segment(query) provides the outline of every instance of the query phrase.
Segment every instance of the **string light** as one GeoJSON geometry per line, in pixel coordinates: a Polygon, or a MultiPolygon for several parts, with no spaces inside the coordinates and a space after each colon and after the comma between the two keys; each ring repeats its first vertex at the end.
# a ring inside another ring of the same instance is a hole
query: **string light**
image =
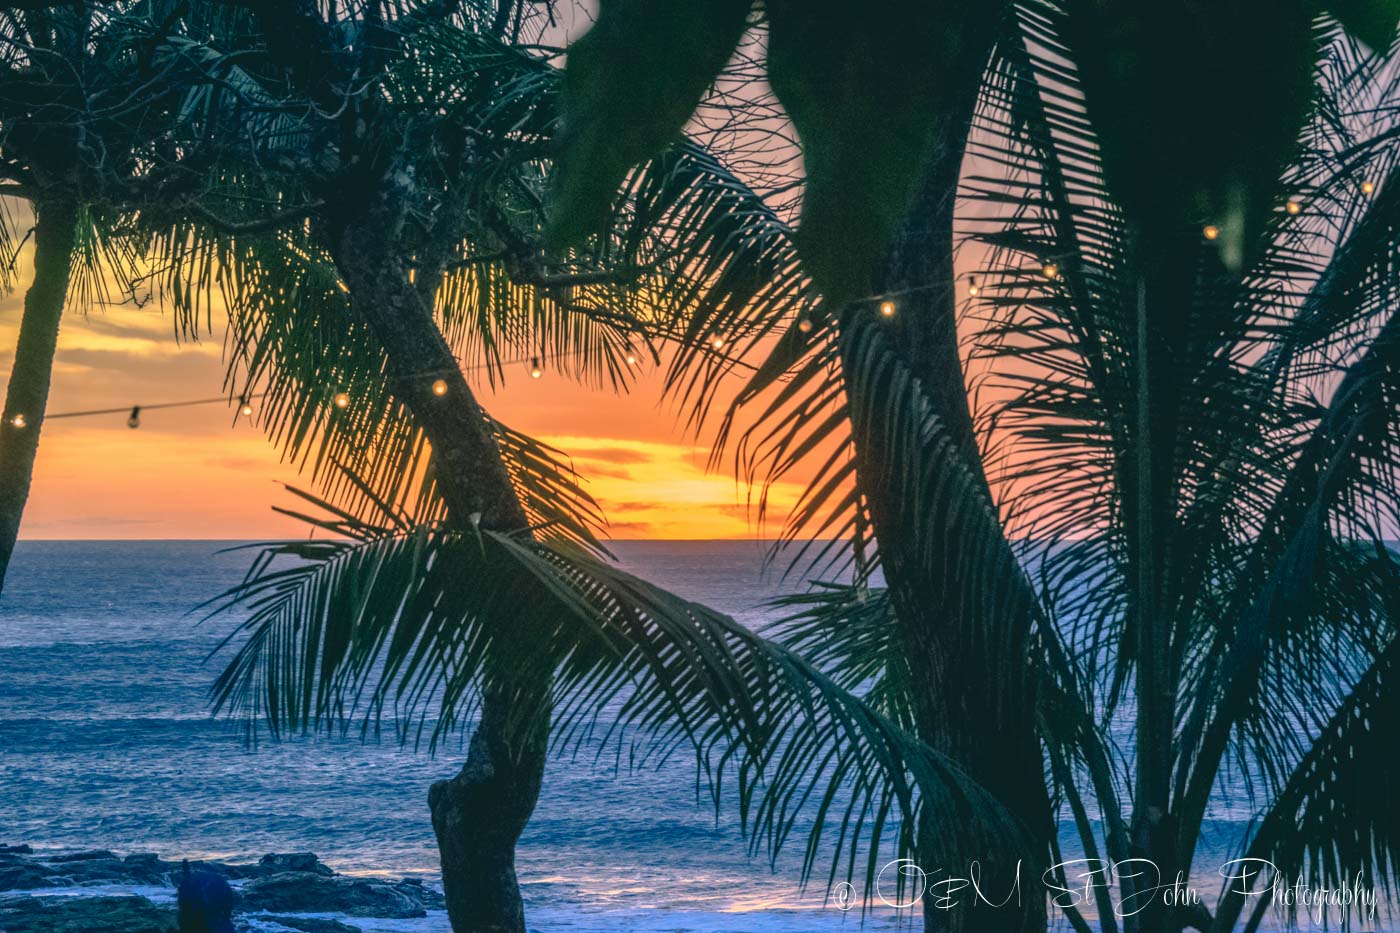
{"type": "Polygon", "coordinates": [[[812,321],[809,318],[803,317],[798,320],[797,325],[798,330],[802,333],[808,333],[812,331],[813,327],[812,321]]]}
{"type": "Polygon", "coordinates": [[[969,281],[968,294],[972,297],[977,297],[980,292],[980,288],[976,276],[972,276],[969,281]]]}
{"type": "Polygon", "coordinates": [[[441,397],[446,395],[448,391],[448,383],[443,379],[439,378],[434,381],[431,387],[432,393],[436,396],[441,397]]]}
{"type": "Polygon", "coordinates": [[[892,317],[896,311],[896,306],[894,301],[887,299],[880,302],[879,307],[880,314],[885,317],[892,317]]]}
{"type": "Polygon", "coordinates": [[[1296,215],[1300,213],[1302,209],[1301,203],[1294,199],[1289,199],[1286,203],[1286,212],[1291,215],[1296,215]]]}
{"type": "MultiPolygon", "coordinates": [[[[216,397],[121,407],[70,411],[45,414],[45,421],[113,414],[127,414],[130,427],[139,427],[141,414],[150,410],[181,408],[219,404],[227,405],[230,401],[228,396],[216,397]]],[[[251,401],[266,396],[267,391],[240,395],[238,412],[241,416],[250,417],[255,413],[251,401]]],[[[524,358],[513,359],[464,367],[463,372],[492,369],[498,366],[525,362],[524,358]]],[[[21,412],[3,419],[4,423],[16,428],[25,428],[28,424],[27,417],[21,412]]],[[[335,408],[345,409],[349,407],[351,399],[349,393],[342,391],[331,397],[335,408]]],[[[538,357],[531,357],[532,377],[537,378],[543,376],[538,357]]],[[[633,353],[628,353],[628,363],[636,363],[636,358],[633,353]]],[[[437,383],[447,384],[439,378],[433,385],[433,390],[437,395],[437,383]]],[[[566,357],[580,355],[581,351],[561,354],[566,357]]]]}
{"type": "Polygon", "coordinates": [[[1363,193],[1369,195],[1374,193],[1375,187],[1374,183],[1368,180],[1362,182],[1361,189],[1363,193]]]}
{"type": "Polygon", "coordinates": [[[1216,240],[1220,234],[1220,230],[1218,226],[1212,224],[1208,224],[1203,228],[1202,233],[1205,239],[1212,241],[1216,240]]]}
{"type": "Polygon", "coordinates": [[[21,430],[27,426],[27,421],[26,416],[22,413],[17,413],[9,419],[9,423],[14,427],[21,430]]]}
{"type": "Polygon", "coordinates": [[[1044,277],[1051,280],[1056,280],[1059,276],[1059,268],[1057,264],[1053,262],[1048,261],[1043,264],[1041,271],[1044,277]]]}
{"type": "Polygon", "coordinates": [[[635,365],[637,361],[635,354],[629,352],[626,357],[626,361],[628,365],[635,365]]]}
{"type": "Polygon", "coordinates": [[[725,341],[722,336],[717,335],[712,338],[712,345],[716,350],[724,348],[725,341]]]}

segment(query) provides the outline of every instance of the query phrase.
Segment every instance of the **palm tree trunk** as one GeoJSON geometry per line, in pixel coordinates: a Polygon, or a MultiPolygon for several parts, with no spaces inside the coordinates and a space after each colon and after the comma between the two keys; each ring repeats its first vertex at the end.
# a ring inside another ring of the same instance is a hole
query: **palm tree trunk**
{"type": "MultiPolygon", "coordinates": [[[[1177,527],[1176,503],[1181,501],[1176,484],[1181,472],[1180,413],[1185,386],[1195,374],[1197,351],[1192,345],[1191,318],[1179,310],[1193,306],[1192,291],[1198,282],[1195,232],[1150,249],[1134,242],[1134,263],[1140,271],[1137,290],[1136,423],[1131,462],[1123,467],[1129,479],[1124,516],[1133,539],[1129,622],[1134,642],[1136,721],[1131,855],[1154,864],[1163,885],[1189,869],[1190,854],[1177,848],[1181,815],[1174,806],[1173,781],[1181,672],[1182,619],[1177,609],[1190,582],[1177,571],[1185,555],[1173,551],[1182,538],[1177,527]]],[[[1178,933],[1184,915],[1159,897],[1146,898],[1154,879],[1147,878],[1141,899],[1147,906],[1124,920],[1127,933],[1178,933]]]]}
{"type": "Polygon", "coordinates": [[[78,204],[70,197],[52,197],[36,205],[34,277],[25,297],[22,320],[0,428],[0,590],[16,543],[31,484],[33,471],[49,391],[61,317],[68,290],[72,251],[77,236],[78,204]]]}
{"type": "MultiPolygon", "coordinates": [[[[409,408],[431,444],[438,488],[447,506],[449,521],[465,534],[481,529],[530,535],[529,524],[485,416],[433,318],[432,291],[410,274],[405,246],[399,238],[414,195],[382,161],[393,157],[381,149],[383,139],[397,138],[400,127],[375,125],[380,102],[375,91],[347,101],[345,88],[360,83],[343,52],[342,38],[314,0],[245,0],[259,21],[271,57],[285,67],[294,85],[327,114],[336,114],[344,133],[333,146],[311,159],[333,158],[346,169],[341,189],[325,198],[326,246],[350,292],[355,311],[371,326],[386,352],[388,373],[396,396],[409,408]],[[435,378],[447,381],[448,390],[441,398],[430,389],[435,378]]],[[[455,933],[525,933],[523,908],[514,868],[514,847],[537,802],[546,754],[552,688],[550,663],[534,648],[540,663],[529,670],[501,670],[491,679],[500,686],[483,692],[481,718],[460,774],[429,789],[429,803],[439,844],[449,916],[455,933]]],[[[357,64],[373,74],[375,41],[394,41],[371,28],[357,64]]],[[[503,642],[499,657],[518,659],[533,656],[519,646],[503,642]]],[[[527,633],[505,631],[502,638],[529,638],[527,633]]]]}
{"type": "MultiPolygon", "coordinates": [[[[930,579],[929,567],[957,570],[957,540],[946,541],[946,555],[905,553],[904,543],[916,540],[900,532],[905,512],[895,489],[883,488],[873,477],[894,475],[880,465],[880,452],[868,447],[856,453],[863,491],[870,503],[875,534],[915,680],[915,705],[921,739],[949,755],[1020,818],[1038,848],[1047,845],[1052,822],[1035,722],[1034,694],[1027,683],[998,683],[987,673],[1000,659],[978,658],[976,649],[958,633],[958,607],[949,601],[929,600],[929,593],[954,593],[958,581],[930,579]]],[[[985,483],[961,365],[956,326],[958,297],[953,257],[955,194],[981,79],[1002,13],[997,4],[991,4],[964,23],[962,73],[942,120],[940,148],[926,172],[923,186],[877,280],[877,293],[898,294],[898,311],[891,323],[894,345],[936,406],[938,414],[964,454],[967,467],[985,483]]],[[[1012,933],[1046,929],[1046,914],[1038,864],[1017,865],[1023,849],[1010,841],[1003,852],[950,853],[931,827],[919,830],[918,856],[926,871],[938,867],[964,878],[971,862],[979,862],[988,899],[999,900],[1020,880],[1020,902],[996,909],[964,897],[958,909],[943,909],[932,898],[924,901],[925,928],[930,931],[1012,933]]],[[[1011,645],[1026,645],[1032,617],[1009,619],[1011,645]]]]}
{"type": "Polygon", "coordinates": [[[541,789],[548,741],[549,717],[546,705],[528,726],[511,723],[508,714],[514,706],[510,698],[491,693],[483,701],[481,721],[471,740],[467,760],[457,777],[433,783],[429,792],[429,803],[440,852],[448,911],[454,930],[488,933],[514,933],[525,930],[524,909],[515,868],[515,847],[534,809],[541,789]]]}
{"type": "MultiPolygon", "coordinates": [[[[389,231],[398,229],[392,193],[370,198],[369,208],[331,239],[330,249],[350,291],[354,308],[371,326],[385,349],[394,392],[411,410],[431,443],[439,488],[448,507],[449,521],[467,534],[479,529],[529,534],[529,525],[487,421],[435,321],[389,231]],[[430,385],[438,377],[448,382],[448,392],[439,398],[430,385]]],[[[547,750],[551,685],[547,658],[535,668],[494,672],[483,695],[480,723],[471,740],[465,765],[454,778],[433,784],[428,800],[439,845],[449,918],[456,933],[525,933],[524,911],[515,869],[515,846],[534,809],[540,791],[547,750]]],[[[517,660],[526,654],[519,645],[504,643],[499,657],[517,660]]]]}

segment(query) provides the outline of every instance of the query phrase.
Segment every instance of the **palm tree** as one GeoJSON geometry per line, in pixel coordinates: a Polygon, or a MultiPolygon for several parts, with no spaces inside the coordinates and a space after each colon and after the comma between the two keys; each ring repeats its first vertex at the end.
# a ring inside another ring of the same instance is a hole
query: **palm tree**
{"type": "MultiPolygon", "coordinates": [[[[907,507],[906,489],[918,481],[891,452],[885,436],[909,416],[882,395],[891,389],[884,378],[854,378],[850,367],[871,364],[860,320],[880,308],[888,338],[883,344],[922,385],[918,404],[939,412],[970,501],[989,500],[962,378],[955,318],[959,300],[954,280],[953,206],[965,142],[1005,6],[994,3],[962,6],[945,18],[919,12],[848,20],[788,3],[766,5],[770,80],[801,136],[808,175],[802,210],[803,258],[827,299],[795,328],[790,317],[762,322],[782,337],[719,427],[721,445],[729,438],[740,406],[760,404],[762,425],[743,434],[737,457],[747,478],[775,482],[813,449],[824,459],[820,474],[783,532],[784,541],[847,535],[855,540],[861,581],[881,568],[890,585],[899,625],[887,649],[898,651],[909,698],[907,729],[954,760],[1017,815],[1023,834],[957,853],[942,826],[921,827],[923,864],[984,864],[990,890],[1014,885],[1014,867],[1048,849],[1052,827],[1034,724],[1035,688],[1023,669],[1012,663],[1035,623],[1029,600],[1000,600],[992,576],[970,583],[955,576],[963,539],[980,531],[976,514],[952,509],[953,533],[921,524],[907,507]],[[853,315],[840,310],[847,299],[863,298],[853,315]],[[985,742],[989,730],[1003,741],[985,742]]],[[[643,153],[674,128],[635,123],[638,111],[661,113],[678,125],[688,112],[666,102],[685,93],[697,98],[714,72],[653,81],[628,69],[664,68],[670,54],[653,36],[672,34],[626,4],[605,4],[597,27],[570,49],[574,137],[564,151],[558,226],[565,235],[576,234],[618,167],[611,155],[643,153]],[[636,47],[655,45],[655,59],[637,60],[636,47]]],[[[966,902],[957,911],[930,911],[928,920],[957,929],[1034,929],[1045,922],[1042,902],[1024,897],[1018,911],[966,902]]],[[[721,62],[738,38],[733,21],[718,29],[720,16],[736,17],[741,32],[748,2],[686,14],[709,21],[709,32],[690,24],[679,31],[714,43],[721,62]]],[[[795,567],[813,553],[803,546],[791,559],[795,567]]]]}
{"type": "Polygon", "coordinates": [[[0,587],[12,554],[28,495],[45,413],[60,322],[66,304],[83,311],[129,290],[136,268],[133,256],[111,227],[113,215],[136,197],[142,172],[140,153],[157,142],[167,128],[183,62],[164,46],[174,4],[25,4],[0,11],[0,196],[28,201],[28,211],[13,213],[8,204],[0,218],[0,250],[5,254],[0,287],[12,289],[19,250],[31,234],[34,240],[33,267],[0,426],[0,587]],[[16,222],[23,224],[26,212],[34,221],[28,235],[16,239],[16,222]]]}
{"type": "MultiPolygon", "coordinates": [[[[874,296],[838,312],[838,327],[803,359],[791,345],[764,368],[770,377],[793,368],[792,379],[764,404],[740,458],[771,478],[790,468],[794,455],[849,436],[848,457],[833,457],[791,528],[873,529],[891,590],[828,586],[798,601],[794,636],[843,685],[915,723],[927,693],[961,688],[965,677],[1015,684],[1028,668],[1039,682],[1016,703],[990,709],[1037,722],[1050,787],[1075,819],[1090,857],[1152,859],[1166,878],[1190,869],[1210,795],[1230,766],[1250,761],[1261,822],[1247,850],[1327,881],[1389,862],[1394,831],[1362,801],[1394,795],[1389,772],[1368,755],[1389,705],[1382,687],[1392,641],[1395,429],[1386,179],[1391,169],[1387,68],[1350,48],[1303,3],[1269,13],[1232,8],[1201,17],[1170,5],[1145,8],[1019,3],[982,78],[982,162],[1014,174],[972,181],[983,237],[995,251],[962,334],[1011,398],[982,406],[971,459],[947,371],[922,371],[873,312],[887,299],[869,266],[846,271],[834,294],[874,296]],[[908,640],[911,593],[950,613],[967,640],[939,646],[947,678],[919,679],[908,640]],[[1133,708],[1138,729],[1129,767],[1094,720],[1133,708]],[[1329,805],[1347,815],[1330,839],[1320,817],[1329,805]],[[1323,40],[1331,50],[1320,85],[1310,79],[1323,40]],[[1221,49],[1201,62],[1182,58],[1182,48],[1221,49]],[[1300,148],[1293,129],[1310,113],[1313,121],[1300,148]],[[1328,645],[1346,649],[1312,673],[1328,645]]],[[[1122,923],[1127,930],[1231,929],[1241,907],[1236,893],[1211,912],[1168,908],[1160,899],[1122,923]]],[[[619,16],[571,63],[590,70],[628,42],[627,20],[619,16]]],[[[637,101],[635,95],[601,105],[581,92],[578,121],[605,126],[637,101]]],[[[842,274],[819,249],[810,267],[823,285],[842,274]]],[[[1394,22],[1354,20],[1348,23],[1387,42],[1394,22]]],[[[816,127],[803,144],[831,150],[831,127],[816,127]]],[[[875,210],[866,219],[876,240],[893,226],[875,210]]],[[[807,154],[830,185],[834,156],[807,154]]],[[[1119,928],[1109,904],[1100,902],[1099,924],[1119,928]]],[[[881,26],[857,24],[856,50],[881,26]]],[[[930,926],[963,920],[925,909],[930,926]]],[[[658,81],[641,93],[684,96],[658,81]]],[[[582,148],[580,176],[595,167],[582,148]]]]}
{"type": "MultiPolygon", "coordinates": [[[[446,17],[433,5],[329,23],[311,5],[252,5],[256,18],[228,32],[263,37],[235,58],[209,56],[214,71],[185,109],[195,113],[179,159],[204,169],[206,187],[141,214],[169,294],[187,319],[197,321],[217,287],[234,318],[232,397],[264,392],[261,420],[290,456],[313,464],[325,514],[309,519],[349,541],[275,546],[232,598],[256,608],[243,645],[217,690],[218,703],[265,716],[278,730],[324,726],[389,715],[439,736],[480,713],[463,772],[430,793],[452,923],[459,929],[523,929],[512,851],[537,797],[549,733],[566,738],[607,699],[635,687],[625,715],[667,743],[690,741],[716,768],[738,761],[745,812],[776,846],[818,787],[845,788],[860,805],[845,814],[847,827],[884,826],[892,813],[997,811],[961,774],[786,650],[599,563],[595,508],[556,453],[492,420],[476,402],[460,363],[503,379],[505,360],[522,351],[588,379],[627,383],[632,359],[676,345],[668,377],[678,393],[733,363],[715,350],[719,334],[740,345],[751,338],[751,323],[803,305],[806,293],[785,226],[704,150],[684,142],[634,175],[605,236],[551,263],[540,244],[558,71],[496,35],[497,16],[446,17]],[[764,763],[777,747],[807,748],[808,761],[771,774],[764,763]],[[271,560],[284,554],[308,561],[290,571],[271,560]]],[[[819,793],[812,806],[832,807],[834,797],[819,793]]]]}
{"type": "MultiPolygon", "coordinates": [[[[1118,87],[1105,89],[1104,49],[1094,20],[1069,3],[1022,10],[1019,43],[1007,45],[1005,94],[988,151],[1023,159],[1011,184],[1019,202],[1004,228],[993,233],[987,311],[976,338],[1012,393],[987,411],[1011,433],[1000,467],[1017,496],[1007,506],[1012,533],[1047,548],[1038,558],[1040,602],[1074,646],[1081,681],[1107,718],[1122,710],[1136,722],[1122,804],[1098,802],[1118,831],[1103,841],[1111,858],[1148,857],[1167,879],[1192,872],[1212,795],[1224,780],[1245,785],[1260,822],[1244,849],[1288,874],[1326,883],[1385,869],[1394,851],[1383,820],[1359,794],[1394,800],[1387,770],[1365,755],[1389,702],[1377,682],[1391,661],[1397,576],[1393,553],[1397,416],[1391,177],[1396,153],[1391,137],[1396,102],[1391,59],[1371,57],[1324,21],[1307,41],[1309,119],[1302,133],[1206,167],[1188,163],[1181,147],[1199,148],[1237,103],[1229,97],[1198,115],[1205,139],[1188,132],[1127,164],[1118,87]],[[1144,162],[1183,198],[1168,208],[1157,191],[1148,202],[1144,162]]],[[[1237,888],[1209,912],[1172,909],[1158,899],[1123,926],[1144,931],[1233,928],[1242,905],[1237,888]]],[[[1227,86],[1257,95],[1289,87],[1243,51],[1248,78],[1227,86]]],[[[990,220],[1006,189],[977,181],[972,194],[990,220]]],[[[1256,928],[1268,905],[1259,899],[1247,926],[1256,928]]]]}
{"type": "MultiPolygon", "coordinates": [[[[1004,38],[975,153],[1014,167],[1014,177],[972,180],[975,229],[994,250],[963,335],[991,374],[979,424],[984,471],[997,477],[1004,542],[1021,542],[1017,564],[1006,566],[1004,548],[971,548],[963,531],[961,579],[999,579],[1007,609],[1029,604],[1041,619],[1030,663],[1050,674],[1063,667],[1055,638],[1067,638],[1074,693],[1046,690],[1038,715],[1053,789],[1063,799],[1090,858],[1148,859],[1161,876],[1117,881],[1144,909],[1120,921],[1124,930],[1233,929],[1243,908],[1256,929],[1270,903],[1233,885],[1212,910],[1167,905],[1152,889],[1194,866],[1212,796],[1222,782],[1245,787],[1259,819],[1241,854],[1271,861],[1280,875],[1333,885],[1392,863],[1391,772],[1372,755],[1394,702],[1381,685],[1392,661],[1397,580],[1393,549],[1396,404],[1391,218],[1386,182],[1393,169],[1391,72],[1332,33],[1313,123],[1281,182],[1288,194],[1239,271],[1230,271],[1209,215],[1151,241],[1180,251],[1161,311],[1146,273],[1164,257],[1147,255],[1098,158],[1092,96],[1075,83],[1074,10],[1036,4],[1019,11],[1015,32],[1004,38]],[[1119,712],[1137,721],[1132,748],[1098,747],[1119,712]],[[1179,338],[1166,373],[1156,370],[1157,339],[1179,338]],[[1172,387],[1171,419],[1154,398],[1156,373],[1172,387]],[[1099,730],[1065,730],[1066,717],[1101,719],[1099,730]]],[[[831,631],[843,610],[831,597],[804,608],[802,638],[831,631]]],[[[942,418],[910,418],[932,438],[954,442],[942,418]]],[[[1097,911],[1101,929],[1118,930],[1120,923],[1106,900],[1097,911]]],[[[888,350],[869,354],[869,367],[899,369],[888,350]]],[[[863,395],[848,365],[851,399],[863,395]]],[[[928,389],[922,410],[940,411],[928,389]]],[[[951,527],[932,506],[926,519],[951,527]]],[[[859,446],[861,415],[851,413],[859,446]]],[[[960,471],[941,483],[966,483],[960,471]]]]}

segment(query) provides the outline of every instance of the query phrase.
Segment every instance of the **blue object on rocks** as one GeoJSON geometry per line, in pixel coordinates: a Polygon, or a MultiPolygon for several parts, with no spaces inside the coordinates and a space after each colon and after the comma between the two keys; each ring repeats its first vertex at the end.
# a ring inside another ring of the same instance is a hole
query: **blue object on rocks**
{"type": "Polygon", "coordinates": [[[177,891],[179,927],[180,933],[234,933],[232,917],[234,899],[232,889],[226,879],[219,875],[205,871],[190,871],[186,860],[182,878],[177,891]]]}

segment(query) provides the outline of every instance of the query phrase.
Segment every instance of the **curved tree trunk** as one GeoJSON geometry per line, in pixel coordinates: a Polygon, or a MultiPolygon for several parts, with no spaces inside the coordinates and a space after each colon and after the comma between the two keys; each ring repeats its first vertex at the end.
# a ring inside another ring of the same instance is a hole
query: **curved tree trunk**
{"type": "Polygon", "coordinates": [[[54,197],[36,205],[34,279],[25,296],[22,320],[0,428],[0,589],[9,565],[27,501],[49,391],[61,317],[68,290],[72,252],[77,233],[78,205],[72,198],[54,197]]]}
{"type": "MultiPolygon", "coordinates": [[[[880,429],[856,432],[868,441],[857,445],[858,476],[868,503],[884,571],[910,662],[920,738],[949,755],[1022,821],[1039,855],[1053,827],[1035,724],[1035,696],[1028,679],[1004,683],[1005,659],[987,654],[996,644],[1027,645],[1032,618],[1029,612],[1008,612],[1006,638],[964,632],[957,603],[960,541],[951,538],[939,546],[905,525],[907,518],[898,483],[888,483],[899,465],[885,463],[874,439],[884,434],[880,429]]],[[[891,342],[925,390],[963,454],[965,464],[987,491],[961,364],[956,325],[958,294],[954,264],[954,207],[961,166],[982,76],[1003,11],[993,2],[965,23],[962,52],[964,71],[940,123],[941,146],[927,170],[922,187],[877,279],[877,293],[899,294],[891,342]]],[[[1023,933],[1047,928],[1040,864],[1017,864],[1025,852],[1010,840],[1003,851],[950,853],[930,826],[918,833],[918,860],[931,877],[967,877],[971,863],[978,862],[986,898],[999,903],[1019,884],[1019,897],[996,909],[963,895],[957,908],[945,909],[932,898],[924,899],[925,928],[932,933],[1023,933]]],[[[1012,663],[1017,678],[1025,672],[1012,663]]]]}
{"type": "MultiPolygon", "coordinates": [[[[377,88],[351,69],[374,66],[376,41],[392,44],[392,36],[377,33],[378,14],[366,16],[362,23],[374,38],[362,40],[358,65],[345,55],[341,30],[326,20],[316,0],[243,0],[258,18],[271,57],[285,68],[294,86],[340,126],[309,161],[339,164],[342,174],[324,193],[324,242],[349,290],[355,311],[369,324],[386,352],[388,373],[395,395],[408,406],[431,445],[438,489],[447,506],[449,522],[466,533],[481,529],[530,535],[529,523],[485,416],[434,319],[432,284],[442,270],[410,269],[402,234],[409,211],[421,207],[421,192],[412,188],[412,172],[395,170],[383,140],[399,138],[401,127],[377,125],[381,102],[374,89],[349,96],[346,87],[377,88]],[[448,382],[446,395],[435,396],[425,372],[448,382]]],[[[514,869],[514,847],[536,804],[546,757],[552,687],[549,658],[528,669],[496,671],[482,699],[481,721],[471,741],[466,765],[454,779],[434,784],[428,798],[438,839],[449,915],[455,933],[525,933],[523,907],[514,869]]],[[[518,659],[531,653],[507,645],[499,656],[518,659]]],[[[507,628],[500,637],[530,637],[507,628]]]]}
{"type": "Polygon", "coordinates": [[[515,870],[515,847],[535,807],[541,789],[548,742],[549,719],[547,706],[528,726],[512,723],[508,717],[514,704],[508,696],[492,693],[483,699],[480,723],[470,742],[467,760],[457,777],[433,783],[429,792],[429,804],[440,853],[448,911],[454,930],[487,933],[520,933],[525,930],[524,907],[515,870]]]}
{"type": "MultiPolygon", "coordinates": [[[[385,349],[395,394],[408,405],[432,446],[439,489],[447,505],[450,521],[466,533],[476,528],[529,535],[529,525],[485,416],[432,316],[425,289],[416,286],[394,240],[383,231],[396,229],[400,206],[387,194],[374,198],[363,216],[344,226],[329,246],[357,311],[371,325],[385,349]],[[448,381],[446,396],[435,396],[425,372],[448,381]]],[[[495,671],[483,696],[480,723],[471,740],[466,763],[454,778],[431,785],[429,804],[439,846],[449,918],[456,933],[525,933],[524,908],[515,871],[515,846],[537,803],[545,765],[550,717],[550,666],[545,658],[537,668],[495,671]]],[[[523,652],[506,647],[501,656],[519,658],[523,652]]]]}

